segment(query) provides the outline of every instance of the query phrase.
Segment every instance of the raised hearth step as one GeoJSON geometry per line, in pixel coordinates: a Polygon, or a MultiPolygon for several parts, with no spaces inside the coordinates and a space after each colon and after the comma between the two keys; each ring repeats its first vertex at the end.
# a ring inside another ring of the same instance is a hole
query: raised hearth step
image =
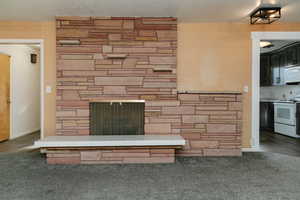
{"type": "Polygon", "coordinates": [[[179,135],[116,135],[108,136],[90,135],[88,136],[49,136],[43,139],[36,141],[34,145],[38,148],[61,147],[127,147],[148,146],[181,146],[185,145],[185,140],[179,135]]]}

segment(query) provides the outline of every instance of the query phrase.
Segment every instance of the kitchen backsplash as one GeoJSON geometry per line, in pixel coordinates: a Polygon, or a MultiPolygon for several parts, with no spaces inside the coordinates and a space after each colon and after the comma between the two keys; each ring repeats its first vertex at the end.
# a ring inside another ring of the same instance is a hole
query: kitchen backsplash
{"type": "Polygon", "coordinates": [[[293,99],[296,95],[300,95],[300,85],[284,85],[282,86],[276,86],[260,87],[260,98],[263,99],[275,99],[286,100],[293,99]]]}

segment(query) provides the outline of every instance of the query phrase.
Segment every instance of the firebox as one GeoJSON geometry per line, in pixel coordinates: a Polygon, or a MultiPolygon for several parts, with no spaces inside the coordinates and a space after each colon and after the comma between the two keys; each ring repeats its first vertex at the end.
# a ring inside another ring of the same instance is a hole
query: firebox
{"type": "Polygon", "coordinates": [[[145,105],[144,101],[136,100],[138,101],[115,101],[93,102],[90,103],[90,134],[93,135],[144,135],[144,115],[145,105]]]}

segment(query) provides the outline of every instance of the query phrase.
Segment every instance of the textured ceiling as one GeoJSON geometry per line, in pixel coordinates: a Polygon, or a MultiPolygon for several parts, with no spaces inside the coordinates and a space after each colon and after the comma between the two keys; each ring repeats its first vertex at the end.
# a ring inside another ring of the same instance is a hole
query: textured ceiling
{"type": "Polygon", "coordinates": [[[220,22],[244,22],[248,23],[249,14],[260,4],[278,4],[282,5],[283,18],[280,21],[287,21],[291,22],[300,21],[300,0],[264,0],[262,3],[262,0],[25,0],[0,0],[0,20],[49,20],[54,19],[55,16],[154,16],[169,16],[178,17],[180,21],[220,22]]]}

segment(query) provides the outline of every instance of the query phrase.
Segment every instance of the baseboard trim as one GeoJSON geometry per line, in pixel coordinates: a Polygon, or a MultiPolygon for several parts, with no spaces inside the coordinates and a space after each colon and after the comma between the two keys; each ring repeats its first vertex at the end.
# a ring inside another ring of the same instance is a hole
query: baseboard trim
{"type": "Polygon", "coordinates": [[[30,134],[41,130],[41,128],[37,128],[30,131],[27,131],[22,133],[16,137],[10,137],[9,140],[17,139],[18,138],[23,136],[28,135],[30,134]]]}

